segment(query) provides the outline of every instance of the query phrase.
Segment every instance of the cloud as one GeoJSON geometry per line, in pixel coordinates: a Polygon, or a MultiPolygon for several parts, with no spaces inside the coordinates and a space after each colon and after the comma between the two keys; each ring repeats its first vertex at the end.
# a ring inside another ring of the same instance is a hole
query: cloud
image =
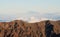
{"type": "Polygon", "coordinates": [[[28,21],[30,23],[39,22],[40,20],[33,16],[29,18],[31,19],[28,21]]]}
{"type": "Polygon", "coordinates": [[[10,16],[4,15],[3,17],[6,17],[3,19],[2,17],[1,19],[2,15],[3,14],[0,15],[0,20],[10,21],[14,20],[18,19],[16,20],[21,20],[31,22],[36,22],[46,20],[60,20],[60,13],[59,12],[55,12],[51,13],[53,12],[49,13],[51,12],[47,13],[42,13],[34,11],[28,11],[30,12],[22,13],[17,13],[19,14],[16,13],[15,15],[11,14],[10,16]],[[8,19],[8,17],[9,17],[9,18],[8,19]]]}
{"type": "Polygon", "coordinates": [[[18,17],[13,19],[14,20],[22,20],[27,22],[29,19],[25,17],[18,17]]]}
{"type": "Polygon", "coordinates": [[[47,18],[43,17],[45,18],[40,18],[40,21],[49,20],[56,20],[51,18],[47,18]]]}

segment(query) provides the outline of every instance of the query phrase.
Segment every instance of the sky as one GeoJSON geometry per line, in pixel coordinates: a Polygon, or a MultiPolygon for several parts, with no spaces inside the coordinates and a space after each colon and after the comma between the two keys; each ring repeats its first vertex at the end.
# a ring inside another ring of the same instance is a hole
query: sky
{"type": "Polygon", "coordinates": [[[15,18],[24,18],[22,19],[27,18],[33,17],[38,18],[40,19],[41,18],[46,18],[50,19],[50,18],[58,20],[59,19],[60,21],[60,0],[0,0],[0,20],[11,20],[15,18]]]}

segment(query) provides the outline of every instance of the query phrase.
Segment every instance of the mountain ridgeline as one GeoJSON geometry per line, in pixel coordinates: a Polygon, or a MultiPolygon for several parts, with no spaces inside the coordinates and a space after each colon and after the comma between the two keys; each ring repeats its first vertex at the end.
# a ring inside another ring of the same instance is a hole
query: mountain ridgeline
{"type": "Polygon", "coordinates": [[[60,20],[58,21],[53,21],[47,20],[39,22],[33,23],[28,23],[21,20],[14,20],[16,21],[6,22],[0,22],[0,37],[60,37],[60,20]]]}

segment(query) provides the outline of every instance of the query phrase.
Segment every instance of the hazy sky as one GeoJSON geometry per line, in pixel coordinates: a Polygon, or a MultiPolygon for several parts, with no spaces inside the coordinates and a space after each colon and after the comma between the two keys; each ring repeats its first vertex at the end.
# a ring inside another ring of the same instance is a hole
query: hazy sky
{"type": "MultiPolygon", "coordinates": [[[[60,14],[59,16],[60,12],[60,0],[0,0],[0,21],[4,16],[6,20],[7,17],[15,18],[16,17],[29,16],[28,13],[32,12],[36,12],[37,13],[37,12],[43,15],[44,17],[46,13],[47,15],[50,14],[48,17],[54,14],[54,19],[56,16],[57,15],[60,20],[60,14]],[[23,15],[22,16],[22,14],[23,14],[23,15]],[[26,14],[27,14],[27,15],[26,16],[26,14]]],[[[30,13],[30,15],[31,15],[31,14],[30,13]]],[[[38,15],[39,14],[37,14],[37,15],[38,15]]],[[[41,17],[41,16],[40,15],[40,17],[41,17]]]]}

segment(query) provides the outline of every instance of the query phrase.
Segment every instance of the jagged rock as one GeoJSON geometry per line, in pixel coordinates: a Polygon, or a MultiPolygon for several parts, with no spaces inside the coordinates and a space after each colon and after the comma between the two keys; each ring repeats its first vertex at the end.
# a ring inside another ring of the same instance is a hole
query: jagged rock
{"type": "Polygon", "coordinates": [[[0,37],[60,37],[60,21],[50,21],[48,20],[34,23],[28,23],[21,20],[14,20],[16,21],[6,22],[0,22],[0,37]]]}

